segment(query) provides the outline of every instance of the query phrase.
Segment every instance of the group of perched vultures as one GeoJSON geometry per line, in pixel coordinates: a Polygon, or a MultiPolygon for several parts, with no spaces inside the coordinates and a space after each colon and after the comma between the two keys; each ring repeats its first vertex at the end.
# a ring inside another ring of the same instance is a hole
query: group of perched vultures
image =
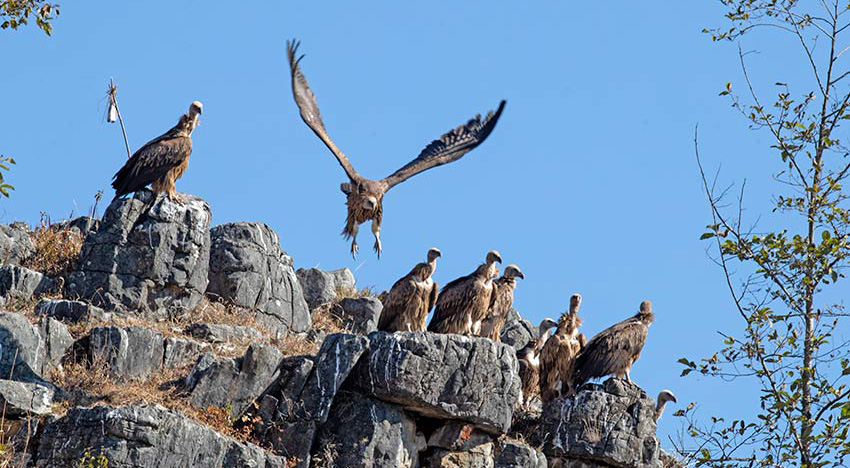
{"type": "MultiPolygon", "coordinates": [[[[498,252],[490,251],[481,265],[470,274],[449,282],[440,290],[432,278],[441,252],[433,247],[427,252],[426,259],[394,284],[386,297],[379,323],[379,330],[416,332],[425,331],[428,313],[435,311],[427,331],[485,337],[497,342],[512,306],[518,278],[525,278],[517,265],[507,265],[500,278],[497,263],[503,262],[498,252]]],[[[579,333],[581,296],[575,293],[570,299],[569,309],[556,322],[547,318],[540,324],[538,336],[518,352],[524,404],[538,389],[544,403],[555,398],[574,394],[579,386],[591,379],[611,375],[629,380],[630,367],[638,360],[654,316],[650,302],[642,302],[637,314],[603,331],[588,341],[579,333]]],[[[356,257],[358,250],[356,238],[360,224],[370,221],[375,240],[374,248],[379,258],[382,251],[380,233],[383,197],[390,188],[423,171],[457,160],[483,142],[493,130],[505,107],[505,101],[483,118],[479,115],[427,145],[416,158],[384,179],[370,180],[362,177],[330,138],[324,126],[315,96],[301,70],[297,40],[287,43],[293,95],[303,120],[331,151],[346,173],[348,181],[339,186],[347,198],[347,216],[342,236],[352,239],[351,254],[356,257]]],[[[112,184],[118,198],[151,185],[155,194],[147,209],[157,202],[162,194],[172,201],[183,203],[175,191],[175,182],[185,173],[192,150],[191,134],[197,125],[203,108],[201,102],[195,101],[174,127],[137,150],[114,176],[112,184]]],[[[667,400],[676,400],[668,390],[658,396],[658,416],[667,400]]]]}

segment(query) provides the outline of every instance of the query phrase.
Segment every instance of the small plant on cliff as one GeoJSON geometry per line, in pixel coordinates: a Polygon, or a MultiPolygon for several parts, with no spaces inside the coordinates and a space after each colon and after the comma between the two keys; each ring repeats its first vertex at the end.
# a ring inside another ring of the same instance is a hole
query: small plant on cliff
{"type": "Polygon", "coordinates": [[[0,196],[8,198],[10,197],[9,191],[14,189],[14,187],[6,183],[5,183],[3,171],[9,171],[9,166],[16,163],[13,158],[7,157],[0,155],[0,196]]]}
{"type": "Polygon", "coordinates": [[[102,452],[94,457],[88,448],[78,462],[75,468],[108,468],[109,464],[108,458],[102,452]]]}
{"type": "Polygon", "coordinates": [[[731,299],[730,305],[742,328],[724,332],[721,350],[696,362],[682,357],[683,375],[694,373],[740,383],[744,381],[758,389],[754,418],[738,417],[731,421],[712,416],[709,426],[696,421],[693,404],[676,414],[687,419],[687,431],[695,445],[684,451],[697,466],[728,467],[843,467],[850,452],[850,343],[840,338],[847,316],[841,301],[848,294],[842,279],[850,262],[850,196],[841,185],[850,175],[850,148],[841,138],[847,131],[841,128],[850,117],[850,56],[845,56],[850,38],[850,11],[846,0],[803,2],[795,0],[718,0],[732,25],[707,31],[715,41],[735,41],[759,31],[789,36],[798,49],[781,48],[781,73],[789,73],[796,57],[802,62],[803,75],[790,73],[796,83],[783,76],[770,77],[775,86],[769,99],[747,72],[747,54],[738,48],[745,97],[739,96],[728,83],[721,92],[744,117],[752,129],[765,133],[771,140],[769,152],[775,154],[777,190],[772,195],[772,212],[757,221],[744,220],[743,185],[737,203],[731,206],[723,199],[730,189],[718,190],[699,165],[713,218],[702,238],[713,243],[716,263],[720,266],[731,299]]]}
{"type": "Polygon", "coordinates": [[[43,273],[51,277],[64,277],[74,270],[82,248],[83,238],[77,231],[61,225],[53,225],[45,214],[42,214],[41,220],[38,226],[32,231],[31,235],[35,248],[35,253],[25,262],[27,267],[43,273]]]}

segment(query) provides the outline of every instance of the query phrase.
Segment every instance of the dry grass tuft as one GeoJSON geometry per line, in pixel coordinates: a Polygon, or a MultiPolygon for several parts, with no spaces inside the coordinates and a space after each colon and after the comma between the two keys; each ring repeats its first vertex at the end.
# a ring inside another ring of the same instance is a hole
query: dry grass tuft
{"type": "Polygon", "coordinates": [[[324,304],[316,308],[312,313],[312,327],[317,330],[322,331],[328,334],[339,333],[349,333],[350,331],[342,319],[337,312],[338,304],[333,303],[324,304]]]}
{"type": "Polygon", "coordinates": [[[73,271],[79,258],[83,243],[83,237],[75,230],[67,228],[60,228],[51,224],[48,218],[42,216],[41,222],[30,234],[35,247],[35,253],[22,265],[51,277],[65,277],[73,271]]]}
{"type": "Polygon", "coordinates": [[[284,356],[314,356],[319,352],[320,344],[301,336],[288,336],[279,340],[275,340],[272,344],[282,352],[284,356]]]}
{"type": "Polygon", "coordinates": [[[54,374],[52,381],[67,392],[67,398],[54,406],[54,415],[61,416],[70,408],[79,406],[88,407],[103,405],[122,406],[156,404],[179,412],[193,420],[222,434],[241,441],[249,441],[249,431],[235,429],[228,408],[209,408],[205,410],[197,409],[190,404],[189,395],[182,391],[183,377],[188,374],[190,366],[174,369],[166,369],[147,379],[118,380],[110,373],[105,362],[96,360],[95,362],[75,362],[65,366],[64,372],[54,374]]]}
{"type": "Polygon", "coordinates": [[[336,300],[338,301],[345,298],[356,298],[373,297],[377,297],[375,291],[375,287],[371,286],[367,286],[359,290],[355,288],[341,287],[337,287],[336,292],[336,300]]]}

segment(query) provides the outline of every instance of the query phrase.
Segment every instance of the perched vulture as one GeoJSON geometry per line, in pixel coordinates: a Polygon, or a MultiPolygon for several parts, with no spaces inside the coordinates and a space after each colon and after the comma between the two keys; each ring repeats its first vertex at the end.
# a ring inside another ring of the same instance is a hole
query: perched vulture
{"type": "Polygon", "coordinates": [[[441,252],[435,248],[431,248],[427,254],[427,261],[416,265],[407,275],[397,281],[392,287],[383,303],[383,307],[378,326],[378,330],[391,332],[400,331],[425,331],[427,316],[437,300],[438,292],[438,285],[431,279],[436,267],[436,260],[441,256],[441,252]]]}
{"type": "Polygon", "coordinates": [[[192,150],[191,134],[199,122],[199,116],[202,112],[202,105],[198,100],[191,104],[187,113],[182,115],[175,126],[162,135],[147,143],[139,149],[130,157],[122,168],[113,177],[112,187],[116,190],[115,198],[140,190],[151,183],[155,194],[154,202],[162,192],[172,201],[181,202],[176,194],[175,183],[186,171],[192,150]]]}
{"type": "Polygon", "coordinates": [[[582,300],[581,294],[573,294],[570,299],[570,306],[568,311],[561,315],[555,332],[546,342],[541,352],[540,383],[540,390],[541,400],[545,403],[561,396],[568,396],[575,393],[575,387],[571,385],[576,357],[581,350],[584,337],[577,331],[583,322],[578,315],[582,300]]]}
{"type": "Polygon", "coordinates": [[[481,322],[486,315],[490,305],[493,288],[493,280],[498,274],[497,262],[501,264],[501,258],[497,251],[490,251],[487,255],[485,261],[471,274],[454,280],[444,286],[437,299],[434,314],[428,326],[428,331],[440,333],[449,333],[471,335],[477,335],[480,331],[481,322]]]}
{"type": "Polygon", "coordinates": [[[541,350],[549,336],[548,330],[558,324],[554,320],[547,318],[543,320],[538,328],[539,332],[538,336],[532,339],[527,345],[517,352],[517,358],[519,366],[519,374],[521,381],[521,393],[519,401],[519,407],[526,406],[534,395],[538,393],[539,387],[539,359],[541,350]]]}
{"type": "Polygon", "coordinates": [[[513,304],[514,292],[516,285],[516,278],[520,278],[524,279],[524,275],[516,265],[508,265],[504,271],[503,276],[493,281],[493,292],[491,298],[491,304],[487,315],[481,323],[479,336],[486,337],[496,342],[500,342],[500,337],[502,329],[513,304]]]}
{"type": "Polygon", "coordinates": [[[677,404],[677,400],[674,394],[670,391],[665,389],[660,392],[657,397],[656,409],[655,420],[658,421],[662,415],[666,406],[667,402],[671,401],[677,404]]]}
{"type": "Polygon", "coordinates": [[[601,332],[590,340],[576,359],[574,377],[573,382],[576,388],[591,379],[612,375],[631,382],[629,375],[632,366],[639,358],[647,337],[649,327],[654,321],[651,302],[643,301],[637,314],[601,332]]]}
{"type": "Polygon", "coordinates": [[[382,199],[389,189],[415,175],[434,167],[456,161],[483,142],[493,130],[505,106],[504,99],[496,111],[488,113],[483,119],[479,115],[427,145],[416,158],[384,179],[374,181],[362,177],[330,138],[323,124],[316,98],[300,68],[300,62],[303,57],[297,55],[298,41],[287,42],[289,64],[291,69],[292,87],[294,98],[303,120],[331,151],[348,176],[349,182],[342,183],[340,188],[347,197],[347,218],[342,234],[345,239],[352,239],[351,250],[352,256],[356,256],[358,249],[356,238],[360,224],[372,220],[371,230],[375,238],[374,248],[380,258],[381,251],[380,231],[382,219],[382,199]]]}

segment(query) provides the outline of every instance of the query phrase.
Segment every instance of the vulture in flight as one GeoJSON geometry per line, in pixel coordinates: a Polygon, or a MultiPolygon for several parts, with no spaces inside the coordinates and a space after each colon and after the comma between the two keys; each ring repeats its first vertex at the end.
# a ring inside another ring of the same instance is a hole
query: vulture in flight
{"type": "Polygon", "coordinates": [[[519,400],[519,406],[522,407],[526,406],[534,395],[538,393],[539,387],[539,363],[540,353],[549,336],[548,330],[558,324],[550,318],[545,318],[538,328],[538,336],[530,340],[528,344],[516,353],[519,366],[519,376],[521,380],[521,394],[519,400]]]}
{"type": "Polygon", "coordinates": [[[508,265],[504,271],[503,276],[493,282],[493,292],[491,298],[491,304],[487,315],[481,324],[480,336],[489,338],[495,342],[500,342],[500,334],[513,304],[514,292],[517,283],[515,278],[520,278],[524,279],[524,275],[517,265],[508,265]]]}
{"type": "Polygon", "coordinates": [[[670,391],[665,389],[660,392],[657,397],[655,420],[658,421],[662,415],[666,406],[667,402],[671,401],[677,404],[677,400],[674,394],[670,391]]]}
{"type": "Polygon", "coordinates": [[[391,332],[400,331],[425,331],[427,315],[434,306],[438,295],[438,285],[431,279],[436,267],[436,260],[441,256],[441,252],[436,248],[431,248],[427,254],[427,261],[416,265],[407,275],[397,281],[392,287],[383,303],[383,307],[378,324],[378,330],[391,332]]]}
{"type": "Polygon", "coordinates": [[[316,98],[300,68],[300,62],[303,57],[297,55],[299,41],[287,42],[288,56],[291,72],[293,95],[303,120],[331,151],[347,175],[349,181],[341,184],[340,188],[347,198],[347,218],[342,234],[345,239],[352,239],[351,250],[352,256],[356,256],[358,249],[356,238],[360,224],[372,220],[371,228],[375,239],[374,248],[379,258],[382,251],[380,233],[383,212],[382,201],[384,196],[389,189],[415,175],[434,167],[456,161],[483,142],[493,130],[505,106],[505,100],[501,101],[496,111],[488,113],[483,119],[479,115],[427,145],[417,157],[387,177],[377,181],[364,178],[355,169],[343,152],[339,150],[326,131],[321,117],[316,98]]]}
{"type": "Polygon", "coordinates": [[[470,335],[479,335],[481,323],[485,316],[490,306],[493,289],[493,279],[498,276],[498,268],[496,262],[501,263],[501,258],[498,252],[494,250],[488,253],[484,262],[473,273],[454,280],[444,286],[437,299],[434,314],[428,326],[428,331],[440,333],[448,333],[470,335]]]}
{"type": "Polygon", "coordinates": [[[202,102],[194,101],[190,106],[188,112],[180,117],[178,123],[164,134],[148,142],[134,153],[113,177],[112,186],[115,190],[115,198],[137,191],[151,184],[155,195],[150,205],[156,201],[160,194],[164,193],[170,200],[182,203],[176,193],[175,183],[187,170],[192,148],[191,134],[199,122],[199,116],[202,112],[202,102]]]}
{"type": "Polygon", "coordinates": [[[573,383],[576,389],[590,379],[613,375],[631,382],[629,375],[632,366],[639,358],[647,337],[649,326],[654,322],[651,301],[643,301],[637,314],[632,317],[614,325],[594,336],[587,344],[576,359],[573,383]]]}
{"type": "Polygon", "coordinates": [[[569,310],[560,316],[555,333],[545,342],[541,354],[540,379],[540,390],[541,400],[545,403],[559,397],[573,395],[577,387],[571,386],[575,360],[585,343],[584,335],[577,332],[583,322],[578,315],[582,300],[581,294],[573,294],[570,299],[569,310]]]}

